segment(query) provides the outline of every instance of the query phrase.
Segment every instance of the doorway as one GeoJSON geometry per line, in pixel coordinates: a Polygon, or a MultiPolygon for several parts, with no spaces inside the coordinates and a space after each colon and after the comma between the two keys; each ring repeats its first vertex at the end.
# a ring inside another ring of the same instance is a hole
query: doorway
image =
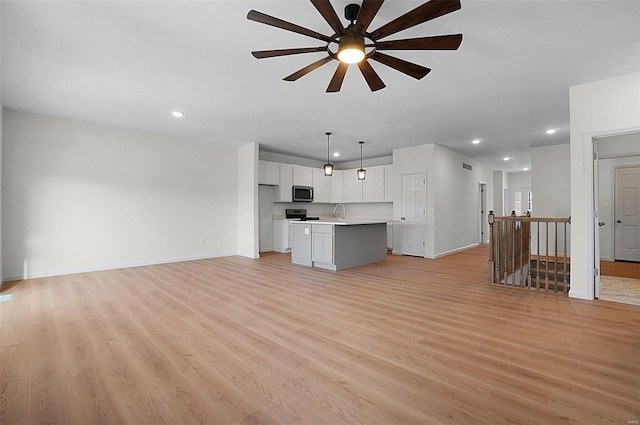
{"type": "Polygon", "coordinates": [[[425,257],[426,235],[426,182],[425,173],[415,173],[413,174],[403,174],[401,177],[402,190],[401,195],[401,224],[402,246],[402,254],[407,255],[425,257]]]}
{"type": "Polygon", "coordinates": [[[640,144],[640,132],[613,136],[594,138],[594,204],[596,208],[594,222],[595,267],[600,273],[595,278],[595,290],[596,298],[609,301],[640,305],[640,153],[637,148],[640,144]]]}
{"type": "Polygon", "coordinates": [[[485,214],[486,208],[486,182],[479,182],[479,220],[480,218],[479,227],[479,243],[482,244],[488,243],[486,236],[487,215],[485,214]]]}

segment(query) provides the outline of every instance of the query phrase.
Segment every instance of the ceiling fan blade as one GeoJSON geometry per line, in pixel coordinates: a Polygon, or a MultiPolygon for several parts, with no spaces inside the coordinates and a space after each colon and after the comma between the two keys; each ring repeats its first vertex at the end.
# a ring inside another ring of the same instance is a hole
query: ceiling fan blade
{"type": "Polygon", "coordinates": [[[432,69],[391,56],[379,52],[375,52],[371,59],[375,60],[414,78],[419,80],[428,74],[432,69]]]}
{"type": "Polygon", "coordinates": [[[334,74],[326,91],[328,93],[339,92],[347,70],[348,64],[340,62],[334,74]]]}
{"type": "Polygon", "coordinates": [[[400,40],[380,41],[375,43],[376,50],[457,50],[462,42],[463,34],[456,34],[454,35],[434,36],[400,40]]]}
{"type": "Polygon", "coordinates": [[[370,24],[373,19],[380,8],[384,0],[363,0],[361,7],[356,20],[355,27],[357,33],[364,35],[370,24]]]}
{"type": "Polygon", "coordinates": [[[251,9],[247,16],[247,19],[279,28],[296,33],[321,40],[326,42],[330,42],[333,40],[329,37],[324,35],[300,26],[265,14],[251,9]]]}
{"type": "Polygon", "coordinates": [[[311,0],[312,3],[324,18],[328,24],[329,24],[336,34],[340,36],[344,34],[345,30],[335,10],[328,0],[311,0]]]}
{"type": "Polygon", "coordinates": [[[266,58],[282,56],[299,54],[319,52],[326,52],[327,50],[326,45],[321,47],[299,48],[285,49],[271,50],[259,51],[255,51],[251,52],[253,56],[259,59],[266,58]]]}
{"type": "Polygon", "coordinates": [[[460,0],[431,0],[379,28],[371,33],[371,39],[377,40],[414,26],[455,11],[461,8],[460,0]]]}
{"type": "Polygon", "coordinates": [[[305,75],[334,59],[330,56],[326,57],[321,59],[309,65],[290,75],[284,78],[285,81],[295,81],[305,75]]]}
{"type": "Polygon", "coordinates": [[[357,64],[372,92],[385,88],[386,86],[382,81],[378,75],[368,62],[367,60],[363,60],[357,63],[357,64]]]}

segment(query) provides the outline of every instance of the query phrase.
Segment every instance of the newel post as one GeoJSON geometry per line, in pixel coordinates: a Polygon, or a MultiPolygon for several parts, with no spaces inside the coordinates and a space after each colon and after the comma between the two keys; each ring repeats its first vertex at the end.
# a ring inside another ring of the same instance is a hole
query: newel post
{"type": "Polygon", "coordinates": [[[488,219],[490,238],[490,246],[488,266],[488,277],[489,283],[495,283],[495,269],[494,248],[494,243],[495,245],[494,236],[494,231],[493,227],[494,221],[494,213],[492,209],[488,215],[488,219]]]}

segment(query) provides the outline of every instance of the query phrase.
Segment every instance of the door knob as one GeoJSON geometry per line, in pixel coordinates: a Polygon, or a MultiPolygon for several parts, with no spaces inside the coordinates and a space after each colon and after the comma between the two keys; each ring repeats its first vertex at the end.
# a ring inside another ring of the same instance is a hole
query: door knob
{"type": "Polygon", "coordinates": [[[616,220],[616,223],[620,223],[623,221],[619,220],[616,220]]]}
{"type": "Polygon", "coordinates": [[[599,222],[598,224],[599,226],[603,226],[607,223],[603,222],[599,222]]]}
{"type": "Polygon", "coordinates": [[[406,218],[405,217],[401,217],[401,220],[406,220],[406,218]]]}

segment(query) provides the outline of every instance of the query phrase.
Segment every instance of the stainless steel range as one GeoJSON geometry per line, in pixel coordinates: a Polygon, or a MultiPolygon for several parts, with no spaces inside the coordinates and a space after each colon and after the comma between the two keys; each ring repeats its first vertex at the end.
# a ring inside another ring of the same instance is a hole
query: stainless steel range
{"type": "Polygon", "coordinates": [[[285,218],[288,219],[299,219],[300,221],[313,220],[319,220],[319,217],[311,217],[307,216],[307,210],[305,209],[286,209],[285,212],[285,218]]]}

